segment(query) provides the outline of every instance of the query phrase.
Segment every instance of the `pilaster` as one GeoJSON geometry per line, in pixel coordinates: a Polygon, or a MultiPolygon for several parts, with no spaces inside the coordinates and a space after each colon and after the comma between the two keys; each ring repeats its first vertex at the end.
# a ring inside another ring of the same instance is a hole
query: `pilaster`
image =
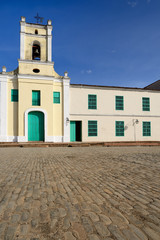
{"type": "Polygon", "coordinates": [[[20,26],[21,26],[20,31],[20,59],[23,59],[21,60],[25,59],[25,28],[26,22],[25,21],[25,17],[21,17],[20,26]]]}
{"type": "Polygon", "coordinates": [[[48,20],[47,31],[47,61],[51,62],[52,60],[52,25],[50,24],[52,24],[51,20],[48,20]]]}
{"type": "Polygon", "coordinates": [[[63,133],[64,137],[63,138],[63,142],[70,142],[70,132],[69,115],[69,98],[70,82],[70,77],[69,79],[68,74],[69,73],[65,72],[65,75],[63,79],[63,133]]]}
{"type": "Polygon", "coordinates": [[[0,74],[0,142],[7,142],[8,138],[7,140],[7,74],[0,74]]]}

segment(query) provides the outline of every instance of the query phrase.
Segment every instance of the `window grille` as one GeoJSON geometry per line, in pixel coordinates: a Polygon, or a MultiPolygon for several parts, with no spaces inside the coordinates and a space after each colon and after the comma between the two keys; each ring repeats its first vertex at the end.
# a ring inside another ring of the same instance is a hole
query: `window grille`
{"type": "Polygon", "coordinates": [[[88,136],[97,136],[97,121],[88,121],[88,136]]]}

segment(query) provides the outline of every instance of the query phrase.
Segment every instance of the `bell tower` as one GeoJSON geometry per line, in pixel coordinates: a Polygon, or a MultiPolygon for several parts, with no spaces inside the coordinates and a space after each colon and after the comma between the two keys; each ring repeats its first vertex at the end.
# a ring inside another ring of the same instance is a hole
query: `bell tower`
{"type": "Polygon", "coordinates": [[[38,24],[32,23],[26,23],[26,21],[25,17],[21,17],[20,26],[20,60],[34,60],[46,62],[52,62],[52,24],[51,20],[48,20],[47,25],[38,24]]]}
{"type": "Polygon", "coordinates": [[[21,17],[20,26],[20,59],[18,60],[19,64],[19,74],[22,75],[34,76],[38,77],[39,75],[44,76],[48,76],[61,78],[54,70],[54,63],[52,60],[52,24],[51,20],[47,20],[47,25],[36,23],[27,23],[25,17],[21,17]]]}

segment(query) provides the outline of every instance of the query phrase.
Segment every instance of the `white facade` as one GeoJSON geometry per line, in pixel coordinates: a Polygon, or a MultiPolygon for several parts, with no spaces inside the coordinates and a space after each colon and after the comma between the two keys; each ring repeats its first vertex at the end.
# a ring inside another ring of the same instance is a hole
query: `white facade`
{"type": "Polygon", "coordinates": [[[111,87],[91,86],[81,85],[70,85],[70,121],[81,121],[82,127],[82,142],[103,141],[160,141],[160,92],[158,91],[146,90],[142,89],[111,87]],[[97,136],[88,136],[88,121],[93,121],[91,120],[97,121],[97,136]],[[97,96],[97,109],[88,109],[88,94],[92,94],[97,96]],[[124,136],[116,136],[116,121],[124,121],[124,136]],[[116,96],[123,96],[124,102],[124,110],[116,110],[116,96]],[[144,136],[143,131],[143,122],[150,122],[150,136],[144,136]],[[149,98],[150,104],[150,111],[143,111],[142,98],[149,98]]]}

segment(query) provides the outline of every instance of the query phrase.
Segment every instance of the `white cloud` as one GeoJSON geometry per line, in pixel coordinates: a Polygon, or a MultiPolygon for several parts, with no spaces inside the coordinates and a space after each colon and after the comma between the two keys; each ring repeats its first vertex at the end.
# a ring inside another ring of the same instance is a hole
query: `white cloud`
{"type": "Polygon", "coordinates": [[[90,69],[86,70],[81,70],[81,74],[86,74],[84,73],[91,74],[92,72],[92,70],[90,69]]]}
{"type": "MultiPolygon", "coordinates": [[[[129,0],[127,1],[128,5],[129,5],[133,8],[137,6],[140,1],[138,0],[129,0]]],[[[149,3],[147,4],[151,3],[151,0],[146,0],[146,3],[149,3]]]]}
{"type": "Polygon", "coordinates": [[[92,70],[88,69],[90,70],[86,70],[86,73],[91,74],[92,72],[92,70]]]}
{"type": "Polygon", "coordinates": [[[134,8],[135,7],[137,6],[138,2],[134,0],[130,0],[128,1],[128,5],[129,5],[134,8]]]}

